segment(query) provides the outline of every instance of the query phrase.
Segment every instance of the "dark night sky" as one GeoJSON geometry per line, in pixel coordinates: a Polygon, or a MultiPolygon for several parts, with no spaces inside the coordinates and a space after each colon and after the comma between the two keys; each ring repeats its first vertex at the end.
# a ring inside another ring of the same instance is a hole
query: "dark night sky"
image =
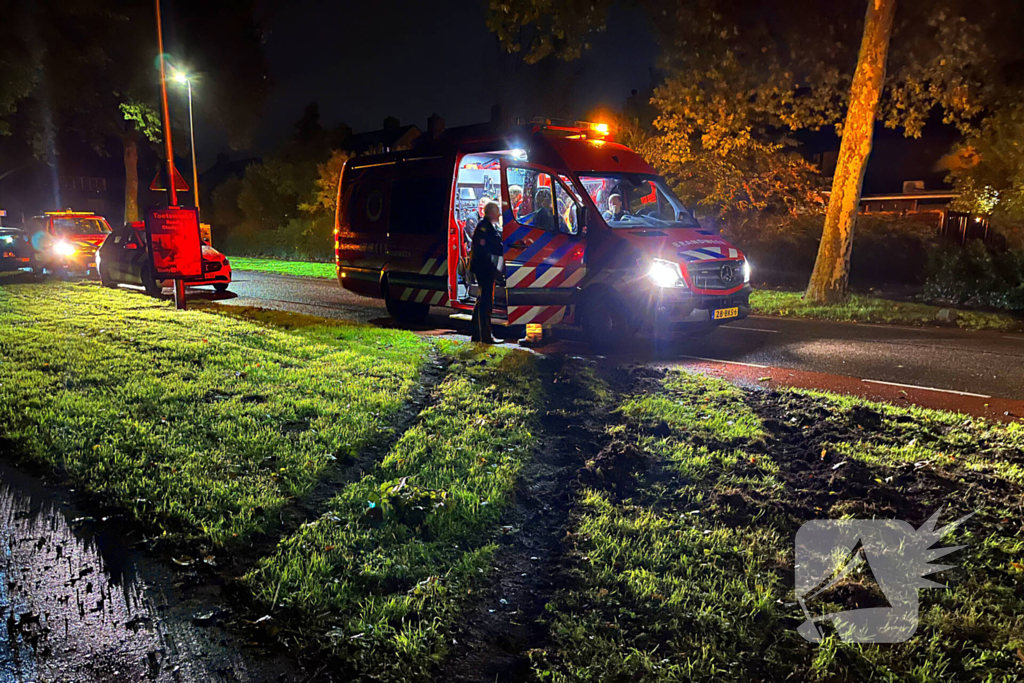
{"type": "MultiPolygon", "coordinates": [[[[265,19],[266,49],[273,84],[260,128],[254,134],[252,154],[270,152],[290,134],[306,103],[319,101],[322,123],[328,127],[344,122],[357,132],[380,128],[385,115],[425,128],[427,116],[436,111],[450,126],[487,121],[492,104],[500,102],[505,112],[514,116],[561,115],[584,117],[600,106],[619,109],[632,88],[645,89],[650,83],[649,71],[659,54],[641,16],[621,10],[612,12],[609,33],[598,36],[593,49],[577,62],[530,66],[503,51],[485,25],[485,0],[438,0],[432,3],[391,0],[327,3],[311,0],[295,0],[279,7],[265,19]]],[[[199,131],[208,141],[200,146],[203,166],[225,147],[224,136],[203,123],[199,131]]]]}
{"type": "MultiPolygon", "coordinates": [[[[272,87],[250,149],[231,152],[233,159],[263,155],[276,149],[293,131],[306,103],[319,102],[322,124],[328,128],[344,122],[357,132],[380,128],[385,115],[425,128],[427,116],[436,111],[451,126],[487,121],[492,104],[501,103],[506,115],[588,117],[599,109],[619,109],[633,87],[642,91],[652,85],[650,72],[660,53],[640,13],[612,7],[608,31],[595,37],[591,50],[572,64],[550,60],[538,65],[525,65],[518,55],[508,55],[485,25],[487,7],[484,0],[438,0],[432,3],[401,0],[325,3],[315,0],[295,0],[280,4],[263,19],[272,87]]],[[[948,127],[930,123],[922,140],[908,140],[893,131],[879,129],[865,181],[865,193],[898,192],[906,179],[926,179],[930,189],[938,187],[945,173],[934,171],[934,164],[957,137],[948,127]]],[[[201,105],[197,125],[201,167],[211,166],[217,153],[228,149],[225,135],[203,119],[201,105]]],[[[838,139],[826,134],[811,146],[838,149],[838,139]]]]}

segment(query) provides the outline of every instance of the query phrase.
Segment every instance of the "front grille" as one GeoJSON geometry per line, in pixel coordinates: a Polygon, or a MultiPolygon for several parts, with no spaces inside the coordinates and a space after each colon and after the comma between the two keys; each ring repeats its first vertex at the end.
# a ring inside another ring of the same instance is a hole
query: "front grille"
{"type": "Polygon", "coordinates": [[[688,263],[688,271],[694,289],[707,290],[724,290],[731,289],[743,284],[743,260],[730,260],[728,261],[696,262],[688,263]],[[728,275],[731,271],[731,279],[725,279],[722,275],[728,275]]]}

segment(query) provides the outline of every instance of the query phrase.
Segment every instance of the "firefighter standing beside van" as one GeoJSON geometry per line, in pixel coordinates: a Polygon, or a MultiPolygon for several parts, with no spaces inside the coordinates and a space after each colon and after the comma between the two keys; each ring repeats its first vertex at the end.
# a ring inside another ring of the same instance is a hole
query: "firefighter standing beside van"
{"type": "Polygon", "coordinates": [[[500,206],[492,200],[484,208],[484,215],[473,232],[470,269],[476,279],[479,291],[475,304],[472,322],[472,340],[489,344],[493,344],[491,325],[495,282],[504,283],[504,278],[499,269],[499,262],[503,254],[502,240],[499,223],[501,212],[500,206]]]}

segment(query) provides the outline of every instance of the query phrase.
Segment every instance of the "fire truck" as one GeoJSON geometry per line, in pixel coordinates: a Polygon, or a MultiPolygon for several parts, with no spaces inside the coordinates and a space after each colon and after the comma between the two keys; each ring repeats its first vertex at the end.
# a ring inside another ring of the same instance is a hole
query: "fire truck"
{"type": "Polygon", "coordinates": [[[467,268],[471,234],[488,200],[501,204],[505,284],[495,294],[494,323],[512,327],[527,325],[579,325],[596,347],[616,347],[644,327],[701,334],[749,315],[750,265],[740,250],[712,231],[703,228],[660,175],[637,153],[614,141],[606,123],[536,121],[501,133],[459,134],[455,128],[410,150],[353,158],[345,164],[339,180],[335,235],[336,271],[342,287],[357,294],[384,299],[390,316],[405,322],[424,318],[432,305],[448,307],[463,315],[471,311],[478,291],[467,268]]]}

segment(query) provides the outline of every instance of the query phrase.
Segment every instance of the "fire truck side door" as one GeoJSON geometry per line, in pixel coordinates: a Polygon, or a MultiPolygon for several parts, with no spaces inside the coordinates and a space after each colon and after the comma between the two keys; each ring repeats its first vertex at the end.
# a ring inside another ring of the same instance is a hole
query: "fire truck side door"
{"type": "Polygon", "coordinates": [[[574,297],[577,285],[585,274],[584,260],[586,241],[582,235],[576,234],[576,199],[555,173],[543,167],[513,160],[502,160],[503,229],[508,323],[514,325],[530,323],[555,324],[564,318],[574,297]]]}

